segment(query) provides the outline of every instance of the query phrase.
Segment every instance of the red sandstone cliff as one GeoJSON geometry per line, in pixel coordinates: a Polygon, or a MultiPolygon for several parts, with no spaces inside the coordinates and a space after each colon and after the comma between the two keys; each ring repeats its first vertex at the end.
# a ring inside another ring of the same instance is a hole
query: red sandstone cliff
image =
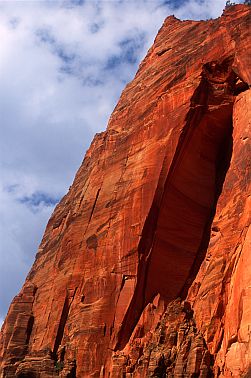
{"type": "Polygon", "coordinates": [[[220,19],[205,21],[181,21],[172,16],[167,18],[132,82],[126,87],[110,119],[107,131],[96,135],[69,191],[56,208],[48,224],[33,266],[19,295],[14,298],[1,332],[0,377],[134,377],[249,377],[251,362],[251,291],[250,218],[250,155],[251,63],[250,6],[237,5],[228,9],[220,19]]]}

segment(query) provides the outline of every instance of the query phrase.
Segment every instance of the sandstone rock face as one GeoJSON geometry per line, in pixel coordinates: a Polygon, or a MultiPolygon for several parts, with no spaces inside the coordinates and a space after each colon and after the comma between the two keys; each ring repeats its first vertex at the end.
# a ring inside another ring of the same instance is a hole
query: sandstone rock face
{"type": "Polygon", "coordinates": [[[167,18],[132,82],[126,87],[111,117],[106,131],[96,135],[68,193],[57,206],[48,224],[34,263],[21,292],[12,302],[1,332],[0,377],[134,377],[249,377],[251,364],[251,301],[250,210],[250,156],[251,62],[250,5],[237,5],[227,9],[220,19],[205,21],[180,21],[172,16],[167,18]]]}

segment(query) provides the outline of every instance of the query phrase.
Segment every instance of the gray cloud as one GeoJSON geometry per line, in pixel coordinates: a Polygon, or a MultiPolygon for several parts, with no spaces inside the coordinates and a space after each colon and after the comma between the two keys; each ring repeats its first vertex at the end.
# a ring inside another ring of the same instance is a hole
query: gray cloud
{"type": "Polygon", "coordinates": [[[0,31],[1,35],[0,54],[0,86],[1,138],[0,143],[1,159],[0,163],[1,175],[0,200],[1,211],[0,228],[1,235],[0,256],[0,318],[4,317],[11,299],[18,291],[31,265],[47,221],[57,200],[66,192],[89,144],[95,132],[103,130],[125,84],[133,78],[139,62],[146,53],[163,21],[166,16],[175,13],[176,17],[202,19],[219,16],[225,4],[225,0],[202,1],[197,0],[115,1],[74,1],[65,2],[1,2],[0,7],[0,31]]]}

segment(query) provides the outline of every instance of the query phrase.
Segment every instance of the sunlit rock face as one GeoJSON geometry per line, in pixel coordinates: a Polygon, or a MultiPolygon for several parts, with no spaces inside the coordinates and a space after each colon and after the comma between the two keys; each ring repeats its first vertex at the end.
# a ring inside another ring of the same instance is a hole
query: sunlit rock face
{"type": "Polygon", "coordinates": [[[13,299],[1,332],[1,378],[24,377],[43,378],[56,377],[195,377],[249,377],[251,362],[251,302],[250,207],[250,156],[251,62],[250,5],[237,5],[227,9],[220,19],[205,21],[181,21],[172,16],[167,18],[133,80],[125,89],[111,117],[106,131],[96,135],[68,193],[57,206],[48,224],[33,266],[19,295],[13,299]]]}

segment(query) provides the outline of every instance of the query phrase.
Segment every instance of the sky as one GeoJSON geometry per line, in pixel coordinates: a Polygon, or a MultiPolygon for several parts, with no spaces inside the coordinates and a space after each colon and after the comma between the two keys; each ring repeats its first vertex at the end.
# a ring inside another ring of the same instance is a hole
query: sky
{"type": "Polygon", "coordinates": [[[155,35],[166,17],[172,14],[181,19],[206,19],[220,16],[225,5],[225,0],[119,0],[17,1],[0,1],[0,126],[1,130],[0,149],[0,325],[6,314],[11,300],[18,293],[33,262],[47,222],[56,204],[67,191],[95,133],[105,130],[108,119],[124,87],[134,76],[140,62],[153,42],[155,35]]]}

